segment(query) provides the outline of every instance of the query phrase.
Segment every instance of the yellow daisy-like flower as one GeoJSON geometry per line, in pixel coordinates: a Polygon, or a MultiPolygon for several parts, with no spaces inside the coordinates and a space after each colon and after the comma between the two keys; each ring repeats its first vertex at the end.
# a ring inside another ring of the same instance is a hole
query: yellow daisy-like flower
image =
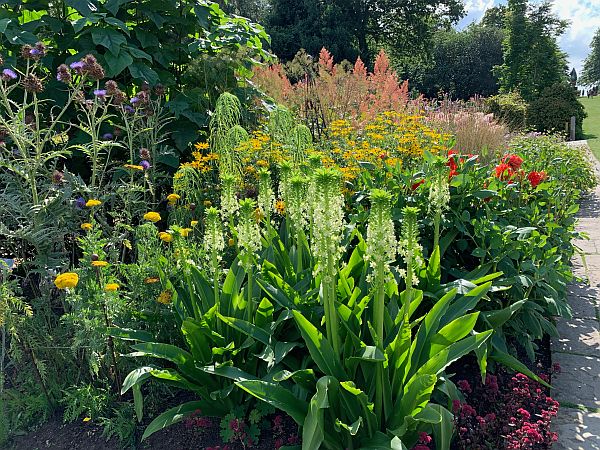
{"type": "Polygon", "coordinates": [[[228,243],[229,246],[234,246],[235,242],[233,238],[229,238],[228,243]]]}
{"type": "Polygon", "coordinates": [[[157,277],[148,277],[144,279],[144,283],[147,284],[153,284],[158,282],[161,280],[157,277]]]}
{"type": "Polygon", "coordinates": [[[203,203],[205,207],[209,207],[212,206],[212,202],[209,200],[205,200],[203,203]]]}
{"type": "Polygon", "coordinates": [[[171,233],[162,231],[164,232],[159,232],[159,238],[164,242],[170,242],[173,240],[173,236],[171,233]]]}
{"type": "Polygon", "coordinates": [[[58,275],[54,281],[55,286],[59,289],[73,288],[77,286],[79,279],[78,274],[69,272],[58,275]]]}
{"type": "Polygon", "coordinates": [[[191,228],[183,228],[179,230],[179,232],[182,237],[187,237],[192,230],[191,228]]]}
{"type": "Polygon", "coordinates": [[[157,299],[157,302],[161,303],[166,305],[171,303],[172,301],[173,294],[171,290],[165,290],[160,293],[160,294],[157,299]]]}
{"type": "Polygon", "coordinates": [[[101,205],[103,203],[99,200],[95,199],[91,199],[87,201],[85,205],[87,207],[93,207],[101,205]]]}
{"type": "Polygon", "coordinates": [[[193,228],[194,227],[199,223],[197,220],[192,220],[190,224],[193,228]]]}
{"type": "Polygon", "coordinates": [[[155,212],[147,212],[143,217],[144,219],[152,222],[155,223],[161,220],[161,217],[159,213],[155,212]]]}
{"type": "Polygon", "coordinates": [[[104,288],[105,291],[109,292],[113,292],[118,290],[120,286],[116,283],[107,283],[104,288]]]}
{"type": "Polygon", "coordinates": [[[123,167],[128,169],[142,171],[144,170],[143,166],[139,165],[125,164],[123,167]]]}
{"type": "Polygon", "coordinates": [[[170,204],[174,204],[181,198],[178,194],[172,193],[167,196],[167,199],[170,204]]]}
{"type": "Polygon", "coordinates": [[[283,215],[285,212],[285,202],[282,200],[277,200],[275,203],[275,210],[281,215],[283,215]]]}
{"type": "Polygon", "coordinates": [[[88,231],[92,229],[93,227],[94,226],[90,223],[89,223],[85,222],[87,223],[82,223],[80,227],[83,230],[88,231]]]}
{"type": "Polygon", "coordinates": [[[194,147],[198,150],[204,150],[209,148],[209,144],[205,142],[199,142],[194,145],[194,147]]]}
{"type": "Polygon", "coordinates": [[[109,265],[110,264],[106,261],[96,260],[98,261],[92,261],[91,264],[94,267],[105,267],[109,265]]]}

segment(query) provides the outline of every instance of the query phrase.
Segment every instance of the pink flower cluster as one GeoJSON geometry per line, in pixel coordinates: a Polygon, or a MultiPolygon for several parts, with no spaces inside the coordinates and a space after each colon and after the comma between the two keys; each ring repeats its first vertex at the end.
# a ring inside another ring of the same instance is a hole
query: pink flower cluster
{"type": "MultiPolygon", "coordinates": [[[[501,371],[497,376],[488,374],[484,384],[477,380],[473,381],[461,380],[456,383],[465,398],[465,402],[456,400],[452,403],[458,434],[457,449],[481,450],[492,448],[510,450],[540,450],[546,448],[557,440],[557,434],[550,430],[550,422],[557,414],[559,403],[547,395],[543,387],[537,382],[520,373],[513,376],[501,371]]],[[[546,374],[539,377],[548,380],[546,374]]]]}

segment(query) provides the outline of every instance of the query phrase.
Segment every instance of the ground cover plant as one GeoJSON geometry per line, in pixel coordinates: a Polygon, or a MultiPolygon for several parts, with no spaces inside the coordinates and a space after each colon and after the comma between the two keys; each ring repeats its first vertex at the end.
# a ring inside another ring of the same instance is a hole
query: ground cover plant
{"type": "Polygon", "coordinates": [[[41,43],[23,47],[19,63],[6,63],[0,76],[0,100],[2,133],[0,185],[3,264],[0,289],[0,326],[2,330],[0,439],[47,418],[60,407],[66,421],[80,420],[104,424],[105,433],[130,445],[182,420],[193,429],[219,421],[224,445],[262,448],[266,432],[277,430],[277,448],[465,448],[490,438],[474,431],[481,417],[498,427],[510,427],[515,408],[520,426],[494,436],[497,448],[514,448],[522,433],[535,432],[535,445],[553,441],[547,422],[556,412],[556,404],[545,395],[550,380],[534,368],[542,340],[555,334],[554,317],[570,315],[565,288],[573,277],[570,267],[579,197],[597,182],[587,157],[551,137],[499,138],[503,128],[478,112],[443,111],[420,99],[412,101],[382,55],[373,74],[343,71],[325,51],[319,63],[320,80],[311,88],[325,104],[326,119],[317,124],[299,108],[270,105],[256,127],[247,127],[245,102],[228,92],[216,99],[204,139],[196,143],[172,177],[163,162],[174,116],[165,105],[172,100],[165,88],[144,83],[134,89],[107,78],[101,60],[90,53],[53,73],[68,101],[59,105],[41,97],[46,71],[40,62],[49,50],[41,43]],[[485,397],[488,387],[507,408],[504,414],[464,402],[485,397]],[[351,101],[332,88],[365,81],[369,86],[351,101]],[[534,408],[524,412],[506,387],[533,394],[534,408]],[[470,360],[477,379],[466,382],[455,369],[470,360]],[[86,171],[67,167],[71,155],[77,151],[86,163],[86,171]],[[545,414],[544,425],[532,425],[526,415],[545,414]],[[498,129],[472,131],[483,122],[498,129]],[[143,436],[136,436],[136,422],[143,423],[143,436]]]}

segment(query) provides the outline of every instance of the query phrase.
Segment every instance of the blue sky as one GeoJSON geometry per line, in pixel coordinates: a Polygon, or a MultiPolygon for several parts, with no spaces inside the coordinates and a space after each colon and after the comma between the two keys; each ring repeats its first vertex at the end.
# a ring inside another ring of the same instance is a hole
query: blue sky
{"type": "MultiPolygon", "coordinates": [[[[589,52],[589,45],[595,32],[600,26],[600,0],[554,0],[553,4],[553,8],[560,18],[565,19],[570,21],[570,25],[565,34],[561,37],[560,42],[561,47],[569,56],[569,62],[571,66],[576,68],[579,74],[583,65],[583,61],[589,52]]],[[[478,21],[483,15],[487,8],[500,4],[506,4],[506,0],[465,0],[468,15],[463,19],[459,25],[463,27],[474,21],[478,21]]]]}

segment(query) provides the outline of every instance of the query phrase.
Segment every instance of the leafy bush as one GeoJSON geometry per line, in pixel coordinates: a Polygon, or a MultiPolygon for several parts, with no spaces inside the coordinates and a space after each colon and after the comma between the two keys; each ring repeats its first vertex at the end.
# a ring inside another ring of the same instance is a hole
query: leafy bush
{"type": "Polygon", "coordinates": [[[529,107],[517,91],[506,94],[500,94],[486,99],[486,107],[488,111],[494,115],[497,120],[501,121],[508,126],[511,131],[518,131],[523,129],[527,124],[527,108],[529,107]]]}
{"type": "Polygon", "coordinates": [[[544,89],[541,96],[532,102],[528,110],[528,124],[536,130],[542,132],[555,132],[567,136],[571,118],[574,116],[576,120],[576,126],[575,135],[577,139],[583,139],[583,131],[582,127],[584,118],[587,117],[584,107],[578,100],[578,92],[576,88],[567,83],[558,83],[544,89]]]}

